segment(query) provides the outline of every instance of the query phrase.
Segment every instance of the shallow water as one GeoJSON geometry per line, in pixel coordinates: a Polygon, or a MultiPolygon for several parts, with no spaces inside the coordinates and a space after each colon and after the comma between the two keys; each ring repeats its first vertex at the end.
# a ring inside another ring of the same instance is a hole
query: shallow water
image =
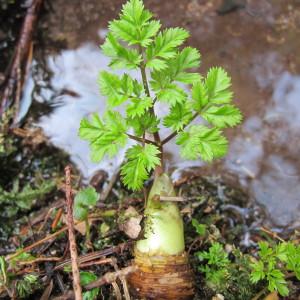
{"type": "MultiPolygon", "coordinates": [[[[236,129],[226,131],[231,143],[229,155],[223,160],[210,168],[210,172],[225,174],[229,172],[235,175],[241,184],[257,202],[265,207],[270,220],[278,227],[298,227],[300,220],[300,162],[299,158],[300,124],[300,59],[299,55],[300,39],[300,5],[295,1],[247,1],[246,8],[223,16],[218,16],[215,11],[221,1],[183,1],[163,2],[146,0],[146,5],[153,10],[166,26],[182,26],[192,31],[189,43],[199,49],[204,59],[200,71],[204,73],[211,66],[220,65],[227,69],[232,76],[236,104],[240,107],[244,115],[244,123],[236,129]]],[[[45,29],[48,23],[50,42],[44,46],[47,50],[52,39],[54,45],[60,39],[64,29],[64,49],[56,48],[56,54],[45,51],[46,68],[52,75],[49,83],[30,78],[23,100],[24,111],[30,102],[32,88],[40,87],[39,97],[35,97],[36,101],[45,102],[55,108],[53,112],[40,118],[38,122],[53,144],[69,153],[72,161],[76,164],[86,179],[99,169],[104,169],[112,173],[123,160],[124,150],[115,159],[96,164],[90,163],[87,144],[77,137],[79,122],[82,117],[96,111],[102,113],[105,109],[105,100],[99,93],[96,81],[99,70],[107,69],[108,59],[101,54],[98,46],[104,39],[106,21],[115,16],[120,7],[120,1],[111,2],[87,1],[89,5],[81,7],[70,1],[64,4],[57,0],[53,4],[54,10],[44,17],[40,26],[45,29]],[[83,16],[80,20],[76,19],[76,30],[72,29],[72,19],[67,17],[72,8],[83,16]],[[64,19],[61,10],[56,10],[56,5],[65,5],[66,9],[64,19]]],[[[185,162],[180,159],[175,145],[171,143],[168,147],[168,167],[181,169],[191,166],[202,166],[203,162],[185,162]]],[[[40,67],[40,58],[36,58],[36,69],[40,67]]]]}

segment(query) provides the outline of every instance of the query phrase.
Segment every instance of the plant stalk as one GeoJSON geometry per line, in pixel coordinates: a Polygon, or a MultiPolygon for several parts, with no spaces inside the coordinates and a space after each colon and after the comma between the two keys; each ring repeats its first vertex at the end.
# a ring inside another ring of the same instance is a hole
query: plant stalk
{"type": "MultiPolygon", "coordinates": [[[[143,49],[139,44],[139,51],[142,56],[142,60],[140,66],[140,68],[143,84],[147,97],[151,97],[146,73],[145,62],[144,53],[143,49]]],[[[154,132],[153,135],[156,145],[159,147],[160,152],[160,156],[161,166],[155,169],[155,176],[159,176],[163,172],[164,168],[163,155],[163,146],[161,142],[160,136],[158,132],[154,132]]],[[[149,113],[154,116],[156,116],[155,113],[153,105],[150,109],[149,107],[149,113]]]]}

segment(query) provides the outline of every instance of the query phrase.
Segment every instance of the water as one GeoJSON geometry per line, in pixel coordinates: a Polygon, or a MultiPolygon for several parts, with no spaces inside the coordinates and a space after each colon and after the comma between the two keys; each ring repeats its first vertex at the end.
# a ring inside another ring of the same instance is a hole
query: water
{"type": "MultiPolygon", "coordinates": [[[[215,10],[218,1],[207,3],[199,1],[178,1],[177,12],[167,2],[149,1],[148,5],[152,8],[167,26],[183,26],[190,30],[193,38],[188,43],[200,49],[203,58],[202,74],[211,66],[220,65],[226,68],[232,76],[235,102],[241,109],[244,115],[244,123],[236,129],[227,131],[231,146],[227,157],[210,168],[210,173],[226,174],[230,173],[235,175],[240,183],[259,204],[265,207],[269,219],[278,227],[298,227],[300,218],[300,162],[299,158],[300,124],[300,59],[296,54],[300,45],[299,22],[300,18],[299,5],[294,1],[287,1],[284,5],[274,1],[249,1],[246,9],[221,17],[216,15],[215,10]]],[[[97,169],[106,169],[111,175],[123,160],[125,149],[114,159],[95,164],[90,161],[87,143],[78,138],[77,133],[81,118],[95,112],[103,113],[105,109],[105,99],[100,95],[96,81],[99,70],[107,69],[108,59],[101,54],[98,45],[102,42],[106,32],[105,26],[99,26],[114,16],[120,4],[112,4],[112,10],[105,6],[98,12],[101,23],[93,22],[84,28],[84,18],[81,32],[68,33],[68,48],[46,56],[46,66],[52,74],[50,84],[29,81],[23,100],[24,110],[30,101],[31,89],[37,85],[41,86],[39,101],[48,103],[55,108],[53,112],[40,118],[38,123],[53,144],[69,153],[73,162],[78,166],[84,177],[89,178],[97,169]]],[[[204,166],[201,161],[187,162],[180,159],[176,146],[172,143],[167,148],[168,168],[178,174],[178,169],[183,169],[189,166],[204,166]]],[[[51,34],[62,27],[69,28],[71,21],[66,20],[56,28],[51,28],[51,34]]],[[[61,12],[53,11],[51,18],[60,20],[61,12]]],[[[96,9],[99,4],[95,1],[89,1],[96,9]]],[[[134,72],[135,77],[140,76],[134,72]]]]}

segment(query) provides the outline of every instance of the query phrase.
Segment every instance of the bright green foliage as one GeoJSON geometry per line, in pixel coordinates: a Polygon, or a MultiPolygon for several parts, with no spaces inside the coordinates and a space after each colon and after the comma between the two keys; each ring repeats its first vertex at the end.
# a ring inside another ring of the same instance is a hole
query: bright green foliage
{"type": "Polygon", "coordinates": [[[122,12],[120,15],[120,19],[110,22],[109,28],[115,37],[124,41],[131,45],[137,44],[146,47],[152,42],[153,38],[157,33],[161,26],[159,21],[151,20],[152,15],[149,11],[144,9],[143,1],[137,0],[131,0],[126,3],[123,7],[122,12]]]}
{"type": "Polygon", "coordinates": [[[175,84],[169,84],[160,90],[156,93],[157,99],[163,102],[169,103],[171,107],[177,104],[183,104],[185,103],[187,99],[187,95],[185,91],[181,88],[175,84]]]}
{"type": "Polygon", "coordinates": [[[142,98],[134,98],[132,99],[130,104],[128,105],[126,110],[127,114],[127,116],[131,118],[135,118],[136,116],[140,117],[145,114],[145,112],[149,110],[153,105],[152,99],[149,97],[146,97],[142,98]]]}
{"type": "Polygon", "coordinates": [[[201,125],[192,125],[188,131],[180,132],[176,140],[176,143],[181,146],[180,152],[182,156],[187,159],[195,159],[200,158],[205,161],[212,161],[213,159],[221,157],[227,152],[228,144],[227,140],[222,136],[220,131],[216,128],[209,128],[205,126],[201,125]]]}
{"type": "Polygon", "coordinates": [[[104,44],[103,44],[101,48],[103,51],[103,53],[109,57],[111,57],[111,61],[109,65],[111,67],[114,69],[121,68],[125,68],[132,69],[137,68],[140,63],[142,59],[141,55],[139,53],[136,49],[128,49],[124,47],[121,46],[121,45],[114,37],[111,33],[109,33],[104,44]]]}
{"type": "MultiPolygon", "coordinates": [[[[141,146],[134,146],[129,149],[126,157],[128,161],[122,169],[123,182],[131,189],[140,189],[144,181],[149,178],[151,169],[162,163],[155,153],[155,164],[150,168],[146,159],[148,148],[163,152],[163,148],[159,142],[160,126],[164,126],[178,134],[177,143],[180,147],[180,152],[185,159],[201,159],[208,161],[224,156],[227,151],[227,142],[220,129],[237,125],[242,119],[240,112],[232,103],[231,80],[227,73],[221,68],[215,67],[210,69],[206,76],[202,77],[196,70],[200,65],[200,54],[198,50],[189,46],[183,46],[189,36],[188,30],[178,27],[161,30],[161,23],[153,19],[152,13],[146,10],[141,0],[129,0],[123,7],[118,19],[110,22],[109,27],[109,32],[102,47],[104,54],[111,58],[110,68],[140,69],[143,80],[133,78],[126,73],[121,76],[105,71],[100,72],[98,80],[101,93],[107,97],[108,111],[101,120],[96,114],[90,120],[82,119],[79,132],[80,137],[90,142],[92,161],[99,161],[106,155],[113,156],[117,154],[120,148],[125,146],[128,137],[141,141],[141,146]],[[162,101],[169,110],[167,114],[158,118],[155,113],[155,105],[162,101]],[[191,121],[200,116],[208,124],[190,126],[191,121]],[[123,106],[124,115],[111,110],[117,106],[123,106]],[[145,135],[148,141],[142,142],[145,135]],[[130,129],[136,136],[132,137],[130,129]],[[135,158],[131,153],[138,154],[135,158]],[[185,85],[192,85],[191,89],[185,85]]],[[[160,137],[162,142],[165,137],[160,137]]]]}
{"type": "MultiPolygon", "coordinates": [[[[281,260],[285,262],[287,270],[294,272],[297,279],[300,280],[300,246],[295,246],[294,244],[290,243],[289,242],[286,246],[285,251],[286,249],[286,259],[285,261],[283,256],[281,256],[281,260]]],[[[277,258],[279,255],[280,254],[277,254],[277,258]]]]}
{"type": "Polygon", "coordinates": [[[176,50],[178,46],[182,44],[186,40],[189,35],[187,31],[181,28],[169,28],[159,33],[155,39],[154,43],[153,43],[148,47],[146,52],[147,58],[147,62],[146,66],[159,71],[167,67],[167,63],[165,60],[172,58],[176,56],[176,50]]]}
{"type": "Polygon", "coordinates": [[[76,220],[86,220],[88,216],[88,213],[89,209],[95,206],[98,199],[99,199],[99,195],[93,187],[87,187],[76,194],[74,201],[74,216],[76,220]]]}
{"type": "Polygon", "coordinates": [[[106,154],[111,157],[117,154],[119,150],[119,148],[124,147],[127,141],[126,129],[127,129],[125,122],[119,113],[114,111],[108,111],[104,116],[104,121],[101,120],[98,115],[94,114],[91,120],[84,119],[81,121],[79,133],[80,137],[85,140],[89,141],[92,153],[91,152],[91,157],[93,161],[100,161],[106,154]]]}
{"type": "Polygon", "coordinates": [[[251,265],[252,269],[251,278],[252,283],[256,283],[262,280],[266,280],[268,284],[269,291],[278,291],[281,296],[287,296],[289,293],[289,291],[285,277],[286,270],[294,272],[298,280],[300,280],[300,246],[296,246],[290,242],[288,243],[280,243],[274,247],[270,247],[267,242],[259,242],[259,260],[251,265]]]}
{"type": "Polygon", "coordinates": [[[205,224],[201,224],[197,221],[198,220],[193,218],[192,220],[192,224],[194,227],[196,231],[199,235],[199,236],[204,237],[206,234],[207,225],[205,224]]]}
{"type": "Polygon", "coordinates": [[[224,69],[215,67],[210,69],[207,75],[205,82],[205,84],[207,88],[209,101],[216,104],[228,103],[231,102],[232,98],[233,95],[231,89],[230,91],[231,84],[231,80],[227,73],[224,69]]]}
{"type": "Polygon", "coordinates": [[[222,245],[216,242],[211,245],[208,251],[198,252],[197,255],[200,261],[204,261],[207,263],[204,265],[199,267],[200,271],[204,273],[207,281],[211,286],[219,286],[225,281],[227,276],[228,276],[228,272],[227,268],[230,263],[228,258],[228,254],[224,250],[222,245]]]}
{"type": "MultiPolygon", "coordinates": [[[[212,290],[214,294],[220,293],[228,300],[250,300],[262,289],[261,285],[255,285],[250,282],[250,264],[251,260],[249,256],[241,253],[240,250],[233,248],[231,255],[233,257],[233,261],[229,260],[228,255],[224,250],[222,245],[216,242],[214,242],[207,251],[200,252],[196,253],[201,263],[199,270],[204,273],[206,287],[212,290]]],[[[199,224],[196,220],[193,219],[194,226],[201,236],[203,237],[203,224],[199,224]]]]}
{"type": "Polygon", "coordinates": [[[120,78],[116,75],[103,70],[99,75],[98,81],[100,88],[102,94],[108,97],[108,104],[113,107],[121,104],[131,97],[133,93],[134,87],[134,82],[132,78],[126,73],[120,78]]]}
{"type": "Polygon", "coordinates": [[[209,100],[208,97],[208,93],[206,85],[201,81],[197,81],[199,82],[195,82],[192,88],[192,106],[195,111],[199,112],[207,105],[209,100]]]}
{"type": "Polygon", "coordinates": [[[179,131],[182,130],[185,125],[187,125],[192,117],[192,114],[187,104],[181,104],[179,103],[170,108],[170,113],[164,118],[163,123],[166,127],[170,128],[175,131],[179,131]]]}
{"type": "MultiPolygon", "coordinates": [[[[96,280],[97,280],[97,276],[93,273],[91,272],[87,272],[81,271],[80,274],[80,283],[83,287],[88,284],[96,280]]],[[[83,293],[83,300],[96,300],[100,290],[99,288],[94,288],[93,290],[87,291],[83,293]]]]}
{"type": "Polygon", "coordinates": [[[203,112],[202,117],[210,123],[214,125],[219,128],[232,127],[240,123],[242,118],[240,111],[234,106],[232,105],[224,105],[222,106],[212,106],[203,112]]]}
{"type": "Polygon", "coordinates": [[[22,280],[17,280],[16,283],[16,288],[18,296],[18,298],[28,298],[29,295],[33,294],[34,290],[39,287],[38,276],[34,274],[28,274],[24,276],[22,280]]]}
{"type": "Polygon", "coordinates": [[[155,116],[146,113],[142,115],[143,116],[132,118],[127,118],[127,121],[129,125],[133,128],[136,135],[138,136],[142,136],[144,132],[153,133],[158,132],[159,128],[158,127],[160,120],[155,116]]]}
{"type": "Polygon", "coordinates": [[[144,147],[140,145],[136,145],[130,148],[126,153],[127,163],[124,164],[121,169],[121,174],[123,177],[124,184],[130,188],[134,190],[140,189],[143,185],[144,181],[148,178],[149,172],[155,168],[155,166],[159,165],[160,161],[158,156],[160,152],[156,146],[147,143],[144,147]]]}
{"type": "Polygon", "coordinates": [[[197,73],[192,73],[184,72],[188,69],[199,67],[200,63],[200,54],[198,50],[194,48],[190,47],[186,47],[181,51],[178,52],[175,57],[168,62],[168,69],[167,71],[168,75],[172,81],[176,81],[188,84],[195,82],[200,80],[200,75],[197,73]]]}

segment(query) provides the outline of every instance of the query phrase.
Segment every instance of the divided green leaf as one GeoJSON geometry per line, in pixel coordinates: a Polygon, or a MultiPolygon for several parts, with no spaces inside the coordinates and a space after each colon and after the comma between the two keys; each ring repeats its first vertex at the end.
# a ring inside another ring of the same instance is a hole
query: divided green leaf
{"type": "Polygon", "coordinates": [[[126,155],[127,162],[122,166],[121,170],[121,174],[123,178],[123,181],[126,186],[131,189],[136,190],[140,189],[143,185],[144,181],[149,178],[149,174],[156,166],[160,164],[160,160],[158,156],[160,152],[156,146],[147,143],[144,147],[140,145],[136,145],[127,150],[126,155]]]}
{"type": "Polygon", "coordinates": [[[235,126],[241,122],[242,118],[242,116],[239,110],[239,109],[232,105],[225,105],[221,106],[212,106],[210,107],[201,114],[202,117],[210,123],[215,126],[221,128],[231,127],[235,126]]]}
{"type": "Polygon", "coordinates": [[[185,29],[181,28],[169,28],[159,33],[152,44],[147,48],[146,53],[147,61],[146,66],[154,69],[161,70],[167,67],[167,63],[166,60],[175,57],[176,53],[176,48],[182,44],[188,38],[189,34],[185,29]],[[156,63],[152,62],[155,58],[156,63]],[[158,68],[155,68],[157,64],[158,68]]]}
{"type": "Polygon", "coordinates": [[[126,107],[127,116],[131,118],[135,118],[136,116],[141,117],[148,109],[152,107],[153,103],[151,98],[149,97],[145,97],[143,98],[133,98],[131,99],[131,103],[126,107]]]}
{"type": "Polygon", "coordinates": [[[157,33],[160,29],[161,25],[159,21],[151,20],[152,15],[149,11],[144,9],[143,1],[137,0],[131,0],[126,3],[123,7],[122,12],[120,15],[120,19],[110,22],[109,27],[111,32],[115,38],[120,39],[126,42],[130,45],[138,44],[144,47],[146,47],[152,42],[153,38],[157,33]]]}
{"type": "Polygon", "coordinates": [[[231,80],[227,73],[223,68],[217,67],[212,67],[208,72],[205,83],[208,93],[209,102],[217,104],[230,103],[233,95],[231,89],[230,91],[231,84],[231,80]]]}
{"type": "Polygon", "coordinates": [[[192,125],[188,130],[184,132],[180,132],[177,137],[176,142],[180,147],[180,152],[183,158],[194,160],[200,158],[205,161],[211,161],[214,159],[224,156],[227,152],[228,147],[228,143],[225,137],[221,133],[219,129],[215,128],[209,128],[205,126],[199,125],[192,125]]]}
{"type": "Polygon", "coordinates": [[[83,119],[80,124],[79,135],[82,139],[89,141],[91,149],[91,155],[92,161],[96,162],[101,160],[105,155],[109,155],[111,157],[117,154],[119,149],[120,148],[125,146],[127,141],[127,135],[126,133],[127,127],[125,122],[121,115],[117,112],[112,111],[108,111],[104,116],[104,120],[102,122],[99,117],[95,113],[91,120],[83,119]]]}
{"type": "Polygon", "coordinates": [[[109,33],[106,38],[105,43],[101,46],[101,50],[102,48],[104,54],[112,59],[109,65],[111,67],[115,69],[121,68],[134,69],[138,67],[141,62],[142,58],[138,51],[135,49],[129,49],[125,47],[122,46],[114,37],[111,33],[109,33]]]}
{"type": "Polygon", "coordinates": [[[183,105],[183,104],[178,103],[176,104],[170,108],[170,112],[163,120],[163,125],[167,127],[172,129],[174,131],[179,131],[183,129],[183,127],[189,123],[192,117],[192,115],[191,111],[187,105],[183,105]]]}

